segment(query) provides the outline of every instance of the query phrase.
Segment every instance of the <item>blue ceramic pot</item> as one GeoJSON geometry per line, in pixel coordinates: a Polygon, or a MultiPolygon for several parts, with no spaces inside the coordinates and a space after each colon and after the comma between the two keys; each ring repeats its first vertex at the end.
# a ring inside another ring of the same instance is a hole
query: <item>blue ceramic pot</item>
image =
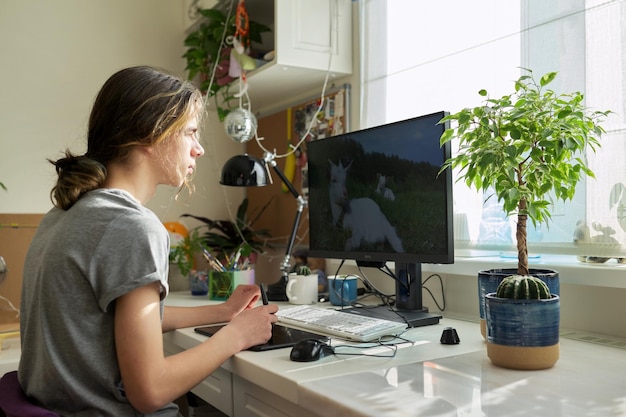
{"type": "MultiPolygon", "coordinates": [[[[497,287],[504,278],[513,275],[517,275],[517,268],[509,268],[507,269],[496,269],[482,270],[478,272],[478,289],[479,305],[480,319],[485,320],[485,295],[492,292],[496,292],[497,287]]],[[[529,275],[537,277],[541,279],[546,283],[552,294],[560,295],[560,290],[559,275],[557,271],[546,269],[530,269],[529,275]]]]}
{"type": "Polygon", "coordinates": [[[559,344],[560,298],[557,294],[553,294],[551,299],[520,300],[495,297],[496,293],[490,293],[485,296],[485,311],[487,334],[487,342],[508,346],[533,347],[550,346],[559,344]]]}

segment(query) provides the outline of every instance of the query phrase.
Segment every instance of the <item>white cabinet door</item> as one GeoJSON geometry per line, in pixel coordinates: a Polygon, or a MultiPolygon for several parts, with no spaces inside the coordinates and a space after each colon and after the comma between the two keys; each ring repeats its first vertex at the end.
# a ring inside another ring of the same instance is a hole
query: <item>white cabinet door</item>
{"type": "Polygon", "coordinates": [[[333,73],[344,74],[350,74],[352,70],[352,36],[351,5],[349,0],[275,0],[275,20],[276,64],[281,65],[299,67],[323,71],[330,69],[333,73]]]}
{"type": "Polygon", "coordinates": [[[314,414],[307,410],[250,382],[233,374],[233,403],[234,417],[319,417],[319,415],[314,414]]]}

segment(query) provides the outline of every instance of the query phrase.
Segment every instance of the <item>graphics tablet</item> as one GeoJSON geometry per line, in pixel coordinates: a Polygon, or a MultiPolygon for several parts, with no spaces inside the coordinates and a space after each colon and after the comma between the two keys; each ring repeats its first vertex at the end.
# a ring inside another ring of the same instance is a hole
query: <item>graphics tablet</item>
{"type": "MultiPolygon", "coordinates": [[[[291,347],[301,340],[314,339],[326,342],[329,339],[325,336],[301,330],[286,327],[274,323],[271,338],[266,344],[254,346],[248,349],[252,351],[263,351],[287,347],[291,347]]],[[[193,330],[198,333],[209,337],[213,335],[224,326],[222,325],[214,325],[212,326],[208,326],[196,328],[193,330]]]]}

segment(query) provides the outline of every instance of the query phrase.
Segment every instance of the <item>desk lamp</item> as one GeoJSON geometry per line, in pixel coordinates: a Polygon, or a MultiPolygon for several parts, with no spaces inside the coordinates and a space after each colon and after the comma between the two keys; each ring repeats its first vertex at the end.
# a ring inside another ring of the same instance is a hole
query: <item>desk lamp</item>
{"type": "Polygon", "coordinates": [[[290,270],[290,259],[296,236],[303,210],[307,203],[305,198],[301,196],[277,165],[275,159],[276,155],[266,151],[262,160],[247,154],[234,156],[227,161],[222,168],[220,184],[227,186],[242,186],[246,187],[261,186],[265,186],[272,183],[269,169],[271,167],[288,189],[297,201],[297,210],[293,227],[290,234],[285,256],[281,264],[281,270],[282,274],[280,280],[276,283],[269,285],[267,294],[270,301],[288,301],[285,290],[290,270]]]}

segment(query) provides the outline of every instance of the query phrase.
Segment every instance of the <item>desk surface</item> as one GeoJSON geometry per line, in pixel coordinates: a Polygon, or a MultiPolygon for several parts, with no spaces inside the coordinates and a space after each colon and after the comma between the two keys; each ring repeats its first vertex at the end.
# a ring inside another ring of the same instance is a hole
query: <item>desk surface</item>
{"type": "MultiPolygon", "coordinates": [[[[403,335],[417,343],[400,348],[394,358],[351,356],[331,356],[309,364],[289,361],[289,348],[263,352],[241,352],[226,362],[223,368],[292,402],[313,412],[320,411],[324,415],[376,416],[376,417],[415,415],[442,416],[501,416],[524,415],[547,416],[626,416],[626,350],[561,338],[561,357],[553,369],[540,371],[512,371],[493,366],[487,357],[486,348],[477,323],[443,318],[440,324],[412,329],[403,335]],[[455,327],[462,342],[457,345],[441,345],[439,341],[443,327],[455,327]]],[[[206,339],[191,329],[182,329],[165,335],[165,341],[184,349],[191,347],[206,339]]],[[[168,305],[199,305],[210,301],[181,293],[172,293],[168,299],[168,305]]],[[[347,343],[333,340],[337,352],[384,353],[379,347],[375,352],[344,347],[347,343]]]]}

